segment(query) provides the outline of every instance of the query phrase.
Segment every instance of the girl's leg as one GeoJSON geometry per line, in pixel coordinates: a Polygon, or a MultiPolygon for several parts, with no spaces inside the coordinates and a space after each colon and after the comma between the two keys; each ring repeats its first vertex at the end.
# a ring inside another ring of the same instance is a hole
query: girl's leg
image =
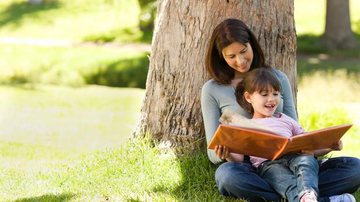
{"type": "Polygon", "coordinates": [[[358,158],[350,157],[337,157],[335,158],[331,158],[321,163],[319,169],[319,188],[320,196],[328,196],[346,193],[352,193],[356,191],[359,187],[360,183],[360,161],[358,158]]]}
{"type": "Polygon", "coordinates": [[[267,201],[265,200],[274,201],[280,201],[280,196],[272,189],[268,183],[257,174],[255,169],[248,163],[242,163],[226,162],[219,166],[215,174],[215,179],[220,193],[226,196],[232,196],[238,198],[246,199],[250,201],[267,201]]]}
{"type": "Polygon", "coordinates": [[[263,163],[258,169],[259,176],[269,183],[269,184],[282,198],[286,198],[290,202],[299,201],[299,191],[297,185],[297,181],[296,177],[287,165],[288,160],[283,158],[272,161],[268,161],[263,163]]]}
{"type": "Polygon", "coordinates": [[[317,159],[315,158],[311,155],[289,155],[291,156],[285,158],[289,158],[289,169],[293,172],[296,177],[297,181],[297,188],[299,191],[299,197],[300,197],[306,192],[310,191],[314,191],[315,192],[317,196],[319,196],[318,183],[318,177],[319,165],[317,159]]]}

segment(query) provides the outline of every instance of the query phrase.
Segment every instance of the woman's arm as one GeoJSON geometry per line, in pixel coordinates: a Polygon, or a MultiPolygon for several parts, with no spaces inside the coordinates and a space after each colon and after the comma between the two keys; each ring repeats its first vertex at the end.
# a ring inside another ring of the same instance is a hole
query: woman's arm
{"type": "Polygon", "coordinates": [[[283,113],[289,116],[295,120],[298,121],[297,113],[296,113],[292,90],[290,84],[290,83],[285,73],[282,72],[278,70],[276,72],[281,83],[281,94],[283,98],[283,113]]]}
{"type": "MultiPolygon", "coordinates": [[[[212,89],[210,81],[208,81],[203,85],[201,93],[201,105],[202,115],[204,123],[205,132],[207,145],[209,145],[210,142],[219,124],[220,112],[217,102],[213,96],[211,95],[211,91],[212,89]]],[[[214,150],[207,149],[207,151],[208,157],[211,162],[215,164],[222,162],[222,160],[215,154],[214,150]]]]}
{"type": "MultiPolygon", "coordinates": [[[[207,146],[209,144],[217,129],[219,125],[220,124],[219,119],[221,115],[221,112],[218,101],[214,95],[216,90],[216,86],[214,86],[211,82],[213,81],[209,81],[204,84],[204,85],[202,89],[201,96],[201,107],[203,118],[205,130],[207,146]]],[[[208,157],[211,162],[215,164],[222,162],[223,160],[217,156],[214,150],[212,150],[208,149],[207,151],[208,157]]],[[[239,157],[235,158],[239,160],[239,157]]],[[[233,154],[230,153],[231,157],[233,154]]]]}

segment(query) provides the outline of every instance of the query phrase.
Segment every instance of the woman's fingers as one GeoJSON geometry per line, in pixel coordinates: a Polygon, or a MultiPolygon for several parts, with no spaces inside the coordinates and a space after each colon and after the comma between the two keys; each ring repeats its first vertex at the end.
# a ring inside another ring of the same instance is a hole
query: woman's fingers
{"type": "Polygon", "coordinates": [[[218,157],[222,159],[226,159],[228,157],[229,153],[229,151],[227,147],[222,145],[218,145],[216,146],[215,147],[215,153],[218,157]]]}

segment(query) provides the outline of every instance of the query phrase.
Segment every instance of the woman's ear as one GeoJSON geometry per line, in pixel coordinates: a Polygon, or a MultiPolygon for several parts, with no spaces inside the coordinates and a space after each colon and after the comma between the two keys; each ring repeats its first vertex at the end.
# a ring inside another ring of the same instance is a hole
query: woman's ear
{"type": "Polygon", "coordinates": [[[251,98],[251,94],[246,91],[244,93],[244,97],[245,99],[248,103],[252,103],[251,98]]]}

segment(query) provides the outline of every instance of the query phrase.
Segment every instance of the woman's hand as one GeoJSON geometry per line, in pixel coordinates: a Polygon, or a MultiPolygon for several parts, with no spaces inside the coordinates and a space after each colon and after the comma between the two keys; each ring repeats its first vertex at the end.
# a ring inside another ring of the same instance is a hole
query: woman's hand
{"type": "Polygon", "coordinates": [[[343,144],[341,140],[338,141],[338,142],[331,147],[331,149],[337,151],[341,151],[343,147],[343,144]]]}
{"type": "Polygon", "coordinates": [[[340,140],[330,148],[315,150],[315,156],[322,156],[332,151],[338,151],[342,150],[343,146],[343,144],[341,140],[340,140]]]}
{"type": "Polygon", "coordinates": [[[225,160],[229,162],[243,162],[244,158],[244,155],[235,153],[230,153],[228,148],[226,146],[220,145],[216,145],[214,151],[218,158],[225,160]]]}
{"type": "Polygon", "coordinates": [[[217,157],[221,159],[225,159],[229,157],[229,151],[227,147],[222,145],[216,145],[215,147],[215,151],[214,149],[216,156],[217,154],[217,157]]]}

